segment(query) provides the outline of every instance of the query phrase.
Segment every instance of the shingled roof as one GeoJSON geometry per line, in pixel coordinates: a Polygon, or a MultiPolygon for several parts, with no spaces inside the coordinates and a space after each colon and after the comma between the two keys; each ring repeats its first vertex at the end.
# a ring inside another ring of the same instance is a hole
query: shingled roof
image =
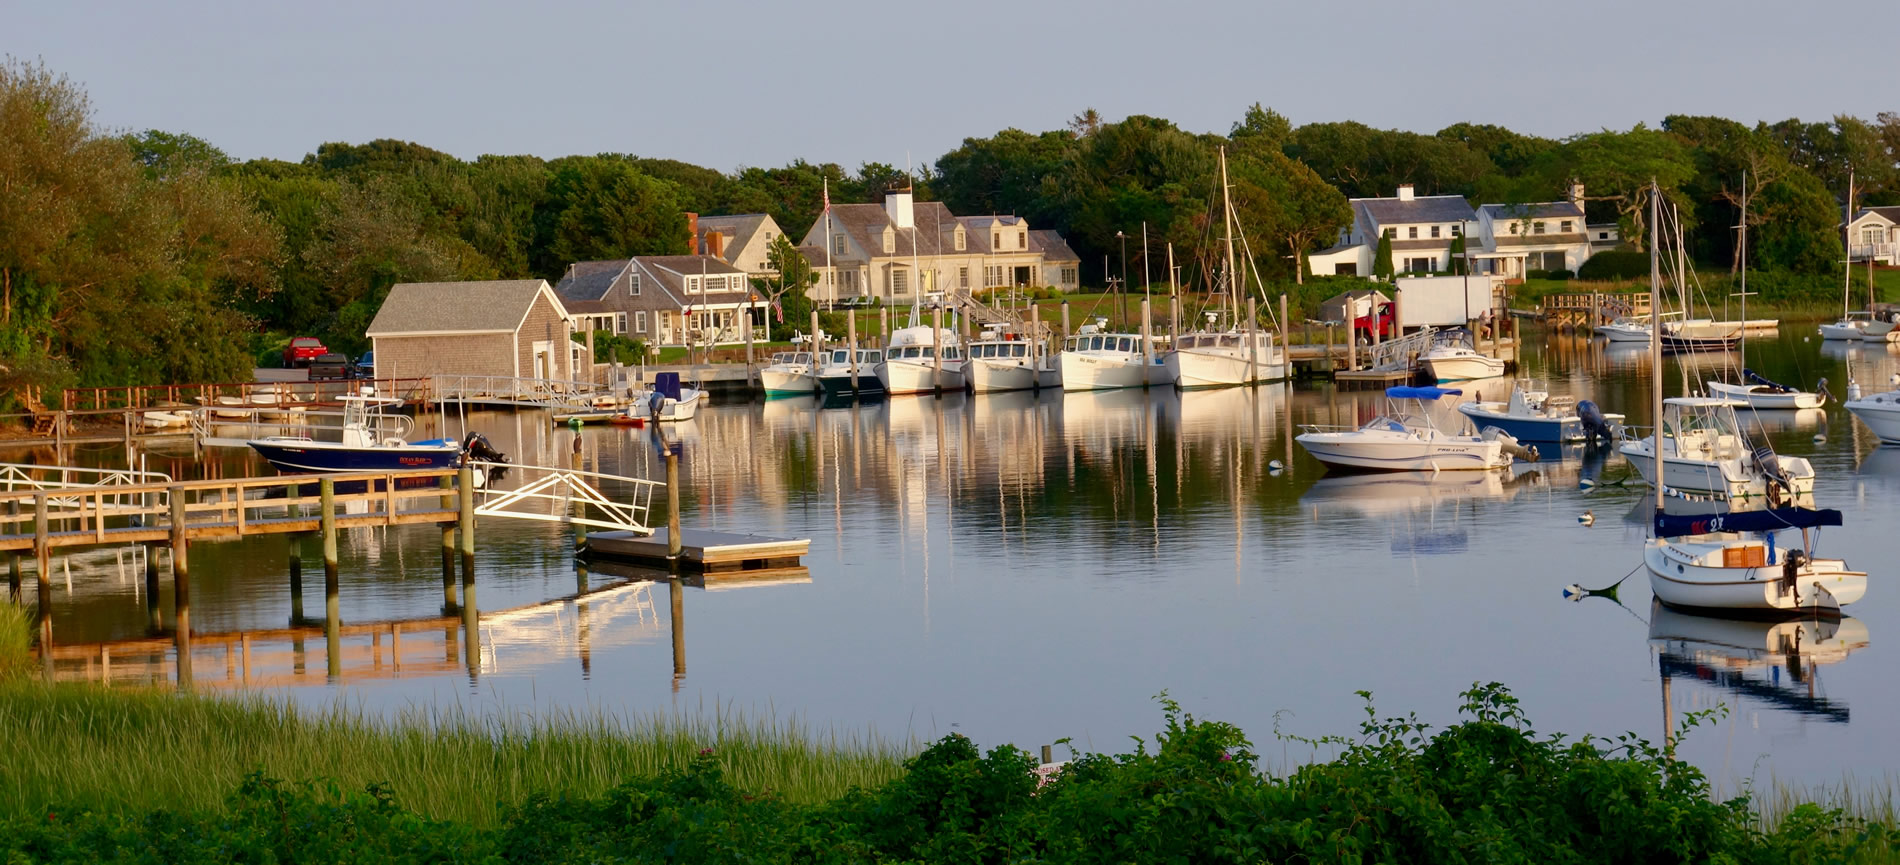
{"type": "Polygon", "coordinates": [[[728,260],[735,250],[743,249],[764,226],[770,215],[760,213],[719,216],[699,216],[697,226],[700,236],[694,239],[699,248],[704,250],[705,235],[710,232],[718,232],[726,238],[723,244],[721,258],[728,260]]]}
{"type": "Polygon", "coordinates": [[[1056,230],[1030,230],[1030,247],[1032,252],[1039,252],[1048,262],[1079,262],[1079,257],[1056,230]]]}
{"type": "Polygon", "coordinates": [[[1569,218],[1581,220],[1584,216],[1584,210],[1572,201],[1517,204],[1485,204],[1479,209],[1496,221],[1510,221],[1526,219],[1569,218]]]}
{"type": "Polygon", "coordinates": [[[1447,223],[1476,220],[1476,213],[1461,195],[1442,195],[1438,196],[1420,196],[1408,201],[1397,198],[1372,198],[1352,199],[1351,204],[1381,226],[1417,223],[1447,223]]]}
{"type": "Polygon", "coordinates": [[[546,290],[563,318],[569,314],[542,279],[486,281],[417,283],[404,283],[393,286],[365,334],[371,337],[424,333],[481,333],[512,332],[520,326],[538,296],[546,290]]]}
{"type": "Polygon", "coordinates": [[[553,290],[565,301],[599,301],[605,298],[615,285],[621,282],[630,263],[627,259],[575,262],[553,290]]]}

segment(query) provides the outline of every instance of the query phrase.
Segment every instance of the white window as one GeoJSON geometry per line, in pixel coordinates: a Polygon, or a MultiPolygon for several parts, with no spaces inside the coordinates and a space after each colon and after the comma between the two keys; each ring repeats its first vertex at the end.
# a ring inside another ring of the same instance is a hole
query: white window
{"type": "Polygon", "coordinates": [[[1441,237],[1440,236],[1441,227],[1437,225],[1430,226],[1430,237],[1435,238],[1441,237]]]}
{"type": "Polygon", "coordinates": [[[1019,232],[1018,238],[1019,242],[1018,249],[1027,249],[1027,233],[1025,229],[1019,232]]]}
{"type": "Polygon", "coordinates": [[[615,313],[615,319],[614,332],[618,334],[626,334],[628,326],[628,317],[626,313],[615,313]]]}
{"type": "Polygon", "coordinates": [[[891,294],[909,294],[907,271],[893,267],[890,272],[891,294]]]}
{"type": "Polygon", "coordinates": [[[1416,239],[1418,236],[1418,228],[1415,226],[1408,226],[1408,239],[1416,239]]]}
{"type": "Polygon", "coordinates": [[[1462,232],[1462,225],[1454,225],[1450,227],[1451,236],[1456,237],[1461,236],[1462,232]]]}
{"type": "Polygon", "coordinates": [[[847,246],[846,241],[846,235],[842,233],[834,234],[833,241],[833,255],[842,255],[846,253],[847,246]]]}
{"type": "Polygon", "coordinates": [[[1397,229],[1394,227],[1389,227],[1384,229],[1384,234],[1387,239],[1397,239],[1397,229]]]}
{"type": "MultiPolygon", "coordinates": [[[[959,287],[966,289],[970,287],[969,266],[959,266],[958,273],[959,287]]],[[[959,233],[959,248],[961,248],[961,233],[959,233]]]]}
{"type": "Polygon", "coordinates": [[[1065,267],[1061,269],[1061,282],[1065,285],[1074,285],[1077,283],[1078,275],[1076,267],[1065,267]]]}
{"type": "Polygon", "coordinates": [[[1536,221],[1533,225],[1533,234],[1540,235],[1545,233],[1546,224],[1542,221],[1536,221]]]}
{"type": "Polygon", "coordinates": [[[1886,233],[1884,227],[1875,226],[1863,228],[1861,232],[1861,240],[1863,244],[1880,244],[1886,242],[1886,233]]]}
{"type": "Polygon", "coordinates": [[[697,294],[701,293],[701,285],[699,277],[692,277],[690,276],[685,279],[686,292],[689,294],[697,294]]]}
{"type": "Polygon", "coordinates": [[[1000,232],[993,232],[992,241],[992,250],[997,250],[1001,248],[1002,244],[1000,232]]]}
{"type": "Polygon", "coordinates": [[[647,332],[647,311],[634,311],[634,332],[643,334],[647,332]]]}
{"type": "Polygon", "coordinates": [[[641,276],[637,273],[631,273],[629,280],[629,296],[639,296],[641,293],[641,276]]]}
{"type": "Polygon", "coordinates": [[[967,239],[965,230],[959,226],[954,233],[954,249],[957,251],[965,251],[967,239]]]}
{"type": "Polygon", "coordinates": [[[895,233],[888,227],[883,231],[882,247],[884,253],[890,254],[895,252],[895,233]]]}
{"type": "Polygon", "coordinates": [[[1573,222],[1568,220],[1560,222],[1560,231],[1563,233],[1570,233],[1573,229],[1573,222]]]}

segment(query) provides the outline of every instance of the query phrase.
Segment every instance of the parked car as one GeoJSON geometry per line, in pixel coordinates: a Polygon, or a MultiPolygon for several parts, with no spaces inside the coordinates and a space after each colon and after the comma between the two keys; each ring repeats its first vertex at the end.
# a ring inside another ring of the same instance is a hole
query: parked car
{"type": "Polygon", "coordinates": [[[286,369],[308,366],[318,358],[328,353],[328,350],[319,339],[311,337],[298,337],[292,339],[283,352],[283,365],[286,369]]]}
{"type": "Polygon", "coordinates": [[[355,365],[355,374],[357,378],[370,379],[375,379],[373,355],[373,351],[362,353],[355,365]]]}
{"type": "Polygon", "coordinates": [[[345,354],[331,352],[322,354],[309,363],[309,379],[313,381],[326,380],[340,380],[350,378],[352,367],[349,359],[345,354]]]}

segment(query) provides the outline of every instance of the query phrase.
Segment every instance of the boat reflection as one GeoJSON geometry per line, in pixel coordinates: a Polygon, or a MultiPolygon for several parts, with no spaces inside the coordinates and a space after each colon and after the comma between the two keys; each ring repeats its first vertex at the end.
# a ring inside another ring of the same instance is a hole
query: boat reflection
{"type": "Polygon", "coordinates": [[[1699,616],[1670,609],[1659,602],[1651,602],[1649,643],[1658,656],[1666,700],[1671,679],[1692,680],[1781,709],[1842,724],[1849,720],[1849,707],[1818,692],[1819,667],[1843,661],[1848,655],[1869,645],[1867,625],[1850,616],[1834,620],[1804,619],[1778,622],[1737,620],[1699,616]]]}
{"type": "Polygon", "coordinates": [[[1382,517],[1428,510],[1437,505],[1471,501],[1506,500],[1520,488],[1498,472],[1382,472],[1350,475],[1328,475],[1317,480],[1300,498],[1301,505],[1315,515],[1343,513],[1365,517],[1382,517]]]}

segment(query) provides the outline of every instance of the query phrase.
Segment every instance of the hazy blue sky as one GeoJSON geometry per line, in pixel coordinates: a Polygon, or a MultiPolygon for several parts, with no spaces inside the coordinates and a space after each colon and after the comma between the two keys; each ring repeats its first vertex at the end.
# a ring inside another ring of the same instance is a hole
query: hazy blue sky
{"type": "Polygon", "coordinates": [[[1110,120],[1138,112],[1163,116],[1193,131],[1223,131],[1255,100],[1302,122],[1344,119],[1429,133],[1457,121],[1489,122],[1548,137],[1659,120],[1668,113],[1716,114],[1747,121],[1876,114],[1900,105],[1887,88],[1899,9],[1874,2],[1799,3],[1600,0],[1574,3],[952,2],[697,3],[471,2],[123,2],[0,0],[0,52],[43,61],[86,86],[102,126],[183,131],[208,139],[235,156],[298,159],[322,142],[401,137],[469,158],[483,153],[567,154],[618,151],[680,159],[725,170],[804,159],[842,163],[928,161],[968,138],[1007,128],[1050,130],[1091,105],[1110,120]]]}

